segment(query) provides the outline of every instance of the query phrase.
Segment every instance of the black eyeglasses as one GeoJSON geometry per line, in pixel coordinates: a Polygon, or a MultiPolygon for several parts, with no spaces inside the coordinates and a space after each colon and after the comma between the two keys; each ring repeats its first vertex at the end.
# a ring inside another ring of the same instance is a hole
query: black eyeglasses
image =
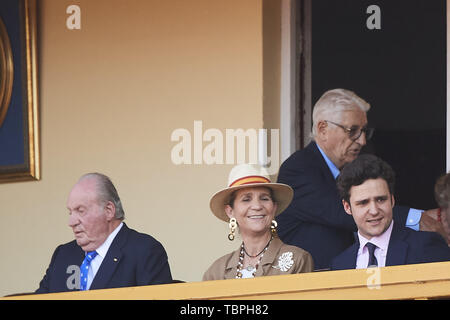
{"type": "Polygon", "coordinates": [[[325,121],[333,124],[341,128],[348,133],[350,139],[354,141],[356,141],[361,135],[364,132],[366,140],[368,140],[372,138],[374,132],[374,128],[362,127],[362,128],[355,126],[353,126],[349,128],[343,126],[337,123],[331,121],[325,120],[325,121]]]}

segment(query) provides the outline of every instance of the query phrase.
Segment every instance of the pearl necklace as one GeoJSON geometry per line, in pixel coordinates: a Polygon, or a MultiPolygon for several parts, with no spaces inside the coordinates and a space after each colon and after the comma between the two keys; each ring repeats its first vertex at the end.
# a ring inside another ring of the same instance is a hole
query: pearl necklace
{"type": "Polygon", "coordinates": [[[273,238],[273,236],[271,236],[271,238],[265,247],[261,252],[254,256],[252,256],[247,253],[245,249],[244,242],[242,242],[241,247],[237,269],[237,273],[235,278],[242,278],[242,271],[243,267],[244,253],[248,256],[253,258],[259,256],[259,257],[258,261],[254,267],[250,265],[245,269],[250,272],[252,271],[253,278],[259,265],[265,252],[266,252],[273,238]]]}

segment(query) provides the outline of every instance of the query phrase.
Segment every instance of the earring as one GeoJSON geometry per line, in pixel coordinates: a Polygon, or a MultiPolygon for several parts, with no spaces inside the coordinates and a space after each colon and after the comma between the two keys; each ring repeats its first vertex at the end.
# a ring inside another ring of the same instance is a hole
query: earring
{"type": "Polygon", "coordinates": [[[277,232],[276,227],[277,229],[277,222],[274,220],[273,219],[270,227],[271,231],[271,232],[273,236],[276,236],[277,232]]]}
{"type": "Polygon", "coordinates": [[[237,225],[236,219],[235,218],[231,218],[229,222],[230,233],[228,235],[228,239],[231,241],[233,241],[235,237],[235,232],[237,225]]]}

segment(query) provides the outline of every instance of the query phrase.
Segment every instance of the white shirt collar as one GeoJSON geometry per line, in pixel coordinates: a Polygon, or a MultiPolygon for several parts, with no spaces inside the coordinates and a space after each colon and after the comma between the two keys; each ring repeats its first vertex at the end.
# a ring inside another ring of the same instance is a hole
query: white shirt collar
{"type": "Polygon", "coordinates": [[[122,227],[123,226],[123,222],[121,222],[111,233],[107,238],[103,244],[98,248],[96,250],[99,256],[101,256],[103,259],[108,251],[108,250],[115,237],[122,227]]]}

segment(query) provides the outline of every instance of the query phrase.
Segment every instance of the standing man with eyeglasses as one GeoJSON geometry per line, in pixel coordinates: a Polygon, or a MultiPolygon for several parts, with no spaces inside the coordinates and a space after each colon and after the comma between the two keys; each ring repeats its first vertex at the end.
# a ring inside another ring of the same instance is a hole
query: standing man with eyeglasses
{"type": "MultiPolygon", "coordinates": [[[[351,91],[343,89],[333,89],[324,93],[314,106],[313,115],[312,142],[303,149],[295,152],[280,167],[278,178],[278,182],[290,185],[294,190],[294,198],[289,207],[277,218],[278,226],[278,233],[283,242],[303,248],[312,254],[316,270],[330,268],[331,260],[355,242],[353,233],[358,230],[355,222],[344,210],[336,185],[336,179],[343,167],[357,158],[362,148],[371,137],[374,130],[368,127],[367,113],[371,105],[351,91]]],[[[443,233],[442,227],[430,217],[418,210],[400,206],[394,206],[394,218],[398,223],[416,230],[438,231],[443,233]]]]}

